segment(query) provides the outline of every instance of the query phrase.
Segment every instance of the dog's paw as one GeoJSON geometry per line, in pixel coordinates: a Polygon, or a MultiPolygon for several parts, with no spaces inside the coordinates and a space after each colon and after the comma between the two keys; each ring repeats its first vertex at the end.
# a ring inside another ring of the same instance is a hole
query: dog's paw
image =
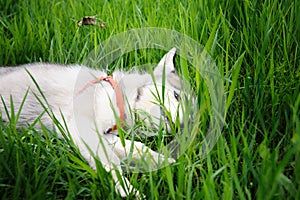
{"type": "Polygon", "coordinates": [[[176,161],[176,160],[170,157],[168,157],[160,153],[153,151],[152,152],[151,150],[150,155],[152,162],[152,167],[156,168],[160,166],[163,166],[177,162],[176,161]]]}
{"type": "Polygon", "coordinates": [[[171,164],[176,162],[176,160],[172,158],[168,158],[167,160],[169,161],[167,162],[171,164]]]}
{"type": "Polygon", "coordinates": [[[140,200],[146,199],[146,196],[142,193],[141,193],[137,190],[132,191],[135,192],[135,199],[140,200]]]}
{"type": "Polygon", "coordinates": [[[125,181],[123,186],[119,183],[121,182],[117,182],[115,188],[116,192],[123,198],[125,198],[131,195],[132,193],[135,198],[135,199],[139,200],[146,199],[146,197],[145,195],[141,193],[130,184],[128,180],[124,178],[123,181],[125,181]]]}
{"type": "Polygon", "coordinates": [[[167,157],[161,154],[159,154],[160,158],[159,157],[159,162],[171,164],[176,162],[176,160],[170,157],[167,157]]]}

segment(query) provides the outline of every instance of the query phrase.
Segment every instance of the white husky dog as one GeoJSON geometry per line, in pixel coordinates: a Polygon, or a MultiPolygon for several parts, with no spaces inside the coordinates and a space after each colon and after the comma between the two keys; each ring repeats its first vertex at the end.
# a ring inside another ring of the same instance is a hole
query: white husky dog
{"type": "Polygon", "coordinates": [[[73,65],[66,66],[55,64],[37,63],[13,67],[0,67],[0,94],[2,98],[0,102],[0,113],[4,122],[11,120],[5,111],[5,106],[10,111],[10,97],[14,104],[14,109],[16,113],[22,104],[23,98],[27,94],[18,122],[18,126],[25,126],[34,122],[38,118],[47,128],[53,128],[53,116],[62,124],[66,124],[70,135],[82,154],[92,168],[96,170],[95,158],[99,159],[105,169],[111,172],[116,184],[116,190],[121,196],[125,196],[134,191],[137,197],[139,192],[134,190],[126,178],[118,179],[116,170],[122,171],[120,161],[129,155],[136,159],[147,158],[154,165],[163,162],[171,163],[175,161],[171,157],[166,158],[162,155],[152,150],[140,142],[133,142],[129,140],[122,141],[118,136],[116,126],[129,125],[133,123],[132,113],[136,110],[142,110],[149,114],[153,119],[147,123],[158,123],[161,118],[169,123],[176,120],[180,119],[180,83],[179,78],[175,71],[173,60],[176,51],[174,47],[164,56],[154,70],[153,74],[125,73],[121,71],[115,71],[111,77],[106,75],[103,71],[88,68],[83,66],[73,65]],[[171,118],[166,116],[161,106],[167,109],[171,118]],[[163,104],[156,102],[159,97],[164,99],[163,104]]]}

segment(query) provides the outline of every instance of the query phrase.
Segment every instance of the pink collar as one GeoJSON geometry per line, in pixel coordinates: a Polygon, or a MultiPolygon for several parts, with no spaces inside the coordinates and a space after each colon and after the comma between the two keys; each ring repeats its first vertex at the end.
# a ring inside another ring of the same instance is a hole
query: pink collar
{"type": "MultiPolygon", "coordinates": [[[[95,79],[87,83],[78,93],[79,94],[80,94],[93,84],[99,83],[101,81],[105,81],[109,83],[111,83],[110,84],[114,90],[116,95],[116,103],[120,113],[120,118],[119,116],[120,120],[121,118],[120,125],[122,128],[124,125],[125,117],[124,106],[124,102],[122,92],[117,83],[113,78],[112,76],[102,76],[102,77],[95,79]]],[[[117,130],[117,125],[115,124],[110,128],[105,131],[105,134],[109,133],[115,130],[117,130]]]]}

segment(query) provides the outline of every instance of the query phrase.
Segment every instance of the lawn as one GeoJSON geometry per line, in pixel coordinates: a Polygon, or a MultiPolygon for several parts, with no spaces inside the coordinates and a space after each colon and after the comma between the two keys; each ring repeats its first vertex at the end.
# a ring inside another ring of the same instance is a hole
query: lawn
{"type": "MultiPolygon", "coordinates": [[[[223,83],[226,101],[225,110],[226,116],[221,134],[212,150],[204,158],[201,154],[203,131],[207,129],[205,121],[209,121],[209,112],[205,112],[200,118],[199,133],[191,146],[178,158],[176,163],[156,171],[144,173],[125,173],[129,180],[148,199],[300,199],[300,44],[300,2],[295,0],[277,1],[233,1],[210,0],[200,1],[94,1],[28,0],[18,1],[8,0],[0,2],[0,65],[15,65],[40,61],[67,64],[71,63],[86,64],[91,52],[100,47],[103,42],[119,33],[139,28],[158,27],[176,31],[187,36],[203,46],[215,63],[223,83]],[[98,24],[94,26],[78,26],[78,22],[84,16],[95,16],[98,24]]],[[[114,183],[110,174],[99,165],[97,172],[91,170],[74,145],[70,142],[57,138],[57,134],[47,129],[36,130],[31,127],[16,129],[16,119],[13,115],[9,125],[0,121],[0,199],[122,199],[114,190],[114,183]]],[[[152,49],[129,52],[106,68],[110,71],[116,68],[128,70],[134,66],[158,61],[165,51],[152,49]]],[[[206,107],[210,111],[206,82],[193,70],[192,64],[177,56],[175,65],[190,81],[199,100],[200,112],[202,107],[206,107]]]]}

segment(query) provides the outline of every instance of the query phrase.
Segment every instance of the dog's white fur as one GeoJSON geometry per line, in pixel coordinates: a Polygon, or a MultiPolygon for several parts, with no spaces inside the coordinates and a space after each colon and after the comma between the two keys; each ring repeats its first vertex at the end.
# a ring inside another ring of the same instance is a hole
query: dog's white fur
{"type": "MultiPolygon", "coordinates": [[[[120,113],[116,105],[115,92],[108,82],[103,82],[93,85],[86,89],[83,93],[79,94],[78,91],[83,88],[85,84],[98,77],[106,75],[103,71],[95,70],[82,66],[74,65],[66,66],[54,64],[36,63],[17,67],[0,67],[0,94],[4,100],[4,104],[0,100],[0,109],[3,121],[9,121],[9,117],[5,114],[4,105],[10,110],[10,97],[12,97],[14,105],[15,112],[17,112],[27,90],[29,91],[18,122],[18,126],[25,126],[33,122],[41,115],[41,122],[49,128],[53,128],[53,120],[49,114],[41,114],[46,111],[51,111],[61,124],[64,124],[63,120],[67,121],[67,127],[72,138],[78,147],[81,153],[93,169],[96,169],[94,157],[98,158],[107,171],[111,171],[113,177],[116,183],[116,189],[121,196],[125,196],[132,192],[132,187],[125,177],[122,178],[124,182],[125,187],[121,186],[120,181],[117,177],[116,170],[122,171],[120,165],[120,161],[130,155],[135,158],[139,159],[143,156],[149,157],[153,165],[163,161],[174,162],[172,158],[165,159],[164,156],[150,149],[140,142],[133,142],[130,140],[125,140],[125,146],[123,146],[121,141],[117,134],[103,134],[106,130],[116,124],[116,117],[120,113]],[[42,96],[40,90],[45,97],[42,96]]],[[[173,58],[177,49],[173,48],[163,57],[157,66],[154,71],[154,78],[149,74],[127,73],[120,71],[114,72],[113,76],[116,81],[123,92],[125,104],[126,123],[130,125],[133,119],[130,116],[134,110],[143,110],[151,115],[154,123],[158,123],[162,116],[161,107],[157,102],[157,96],[164,99],[164,105],[170,113],[173,121],[177,118],[179,102],[174,92],[180,93],[180,89],[179,78],[174,72],[173,58]],[[165,96],[162,97],[162,89],[161,85],[165,85],[165,96]],[[163,74],[164,70],[166,79],[163,84],[163,74]]],[[[138,191],[134,191],[138,197],[138,191]]]]}

